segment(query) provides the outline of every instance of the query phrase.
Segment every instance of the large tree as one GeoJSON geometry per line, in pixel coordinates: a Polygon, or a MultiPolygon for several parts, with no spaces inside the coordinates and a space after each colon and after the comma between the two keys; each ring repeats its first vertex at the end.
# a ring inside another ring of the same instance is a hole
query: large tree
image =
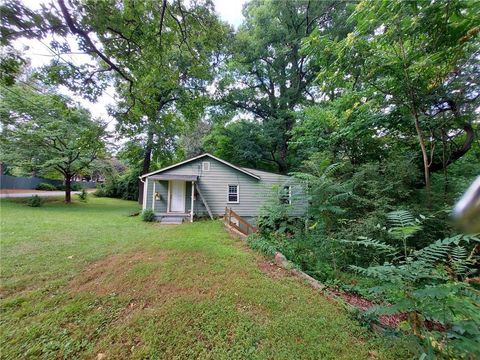
{"type": "Polygon", "coordinates": [[[266,0],[253,0],[247,4],[244,10],[245,20],[239,29],[231,49],[232,54],[228,64],[227,74],[220,83],[220,92],[224,104],[231,107],[261,123],[264,136],[268,141],[267,148],[262,152],[263,160],[273,163],[281,173],[286,173],[289,169],[289,143],[295,122],[295,112],[306,104],[319,100],[318,89],[314,89],[313,82],[319,69],[306,53],[301,52],[302,41],[316,29],[327,32],[331,29],[334,19],[344,8],[344,3],[331,1],[280,0],[276,1],[266,0]]]}
{"type": "Polygon", "coordinates": [[[355,9],[348,21],[354,28],[344,39],[331,39],[316,31],[310,37],[306,48],[316,53],[317,62],[323,63],[325,58],[335,58],[334,62],[320,73],[318,79],[320,84],[328,84],[340,96],[346,92],[354,92],[362,95],[358,102],[363,104],[373,101],[380,106],[379,121],[374,125],[378,136],[393,135],[402,143],[415,142],[420,154],[426,189],[431,189],[431,172],[443,169],[467,153],[473,143],[475,110],[480,92],[479,75],[479,36],[480,10],[478,2],[458,1],[375,1],[365,0],[356,4],[355,9]]]}
{"type": "Polygon", "coordinates": [[[65,203],[71,203],[71,188],[72,180],[76,175],[80,175],[88,169],[96,159],[103,155],[105,150],[105,129],[103,124],[92,119],[88,111],[75,105],[71,100],[55,93],[40,93],[25,86],[13,86],[11,87],[2,87],[0,93],[0,122],[2,126],[2,135],[0,139],[1,160],[29,171],[46,172],[54,171],[60,174],[64,178],[65,188],[65,203]]]}
{"type": "Polygon", "coordinates": [[[48,69],[47,77],[51,82],[63,84],[87,97],[94,98],[102,93],[109,80],[115,88],[120,100],[111,112],[118,119],[118,132],[122,135],[143,145],[142,173],[149,172],[153,155],[169,159],[175,149],[178,135],[187,127],[186,123],[198,121],[207,102],[206,89],[212,79],[217,61],[229,32],[229,27],[217,19],[211,0],[188,3],[179,0],[173,1],[69,1],[59,0],[36,14],[8,2],[9,16],[5,17],[3,33],[11,39],[21,36],[42,37],[52,32],[58,37],[50,45],[58,54],[48,69]],[[68,61],[61,55],[71,50],[66,35],[74,36],[81,51],[92,56],[95,62],[78,66],[68,61]]]}

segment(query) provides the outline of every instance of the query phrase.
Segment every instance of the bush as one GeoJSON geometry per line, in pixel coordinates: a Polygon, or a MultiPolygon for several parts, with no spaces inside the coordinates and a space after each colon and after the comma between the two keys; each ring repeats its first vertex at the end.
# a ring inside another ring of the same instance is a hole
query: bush
{"type": "Polygon", "coordinates": [[[140,175],[140,171],[135,170],[127,173],[127,174],[120,176],[115,176],[107,179],[106,183],[98,186],[95,195],[99,197],[105,197],[120,198],[126,200],[138,200],[138,178],[140,175]]]}
{"type": "Polygon", "coordinates": [[[94,193],[93,194],[98,197],[107,197],[107,193],[105,185],[101,184],[98,184],[94,193]]]}
{"type": "Polygon", "coordinates": [[[80,201],[85,202],[87,202],[88,196],[88,192],[83,188],[82,187],[81,193],[76,195],[78,196],[80,201]]]}
{"type": "Polygon", "coordinates": [[[43,205],[44,201],[44,199],[43,199],[37,195],[34,195],[28,199],[27,204],[28,206],[33,207],[40,207],[43,205]]]}
{"type": "Polygon", "coordinates": [[[46,183],[41,183],[36,186],[36,190],[53,191],[57,190],[56,186],[52,184],[46,183]]]}
{"type": "Polygon", "coordinates": [[[84,190],[84,186],[83,188],[82,184],[78,183],[72,183],[71,186],[71,190],[74,191],[79,191],[84,190]]]}
{"type": "Polygon", "coordinates": [[[142,220],[146,222],[151,222],[155,221],[155,214],[153,210],[151,209],[144,209],[142,213],[142,220]]]}
{"type": "Polygon", "coordinates": [[[247,242],[250,248],[256,251],[258,251],[262,253],[267,256],[271,256],[273,257],[278,250],[277,246],[269,239],[257,233],[253,234],[252,234],[247,238],[247,242]]]}

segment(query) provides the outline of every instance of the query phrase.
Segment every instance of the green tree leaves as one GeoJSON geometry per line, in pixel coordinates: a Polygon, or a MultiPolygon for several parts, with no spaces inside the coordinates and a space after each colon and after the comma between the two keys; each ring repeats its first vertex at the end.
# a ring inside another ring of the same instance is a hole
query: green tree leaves
{"type": "Polygon", "coordinates": [[[104,155],[105,147],[104,141],[105,133],[104,125],[91,119],[91,115],[87,110],[75,106],[69,99],[54,93],[39,93],[26,87],[14,86],[16,87],[3,87],[0,94],[1,98],[0,107],[0,119],[2,126],[2,135],[0,143],[2,156],[2,160],[12,165],[18,166],[27,170],[44,172],[53,171],[59,173],[64,177],[66,188],[66,202],[70,202],[70,185],[73,177],[88,169],[94,160],[104,155]]]}

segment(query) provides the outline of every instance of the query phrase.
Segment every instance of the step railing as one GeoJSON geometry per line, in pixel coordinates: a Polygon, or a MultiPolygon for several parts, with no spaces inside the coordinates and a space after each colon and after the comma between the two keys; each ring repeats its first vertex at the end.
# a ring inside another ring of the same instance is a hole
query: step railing
{"type": "Polygon", "coordinates": [[[248,236],[253,233],[257,232],[257,228],[252,225],[238,214],[230,208],[225,207],[224,221],[228,225],[239,231],[243,234],[248,236]]]}

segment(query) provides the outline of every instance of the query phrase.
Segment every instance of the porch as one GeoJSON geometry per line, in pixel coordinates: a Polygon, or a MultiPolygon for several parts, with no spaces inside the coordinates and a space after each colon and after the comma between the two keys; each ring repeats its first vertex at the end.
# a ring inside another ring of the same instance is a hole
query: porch
{"type": "Polygon", "coordinates": [[[207,212],[213,218],[208,206],[200,190],[198,183],[198,175],[191,174],[181,175],[158,174],[146,177],[144,184],[144,194],[143,209],[149,208],[153,210],[157,219],[163,223],[170,224],[179,224],[186,220],[193,222],[194,216],[207,212]]]}

